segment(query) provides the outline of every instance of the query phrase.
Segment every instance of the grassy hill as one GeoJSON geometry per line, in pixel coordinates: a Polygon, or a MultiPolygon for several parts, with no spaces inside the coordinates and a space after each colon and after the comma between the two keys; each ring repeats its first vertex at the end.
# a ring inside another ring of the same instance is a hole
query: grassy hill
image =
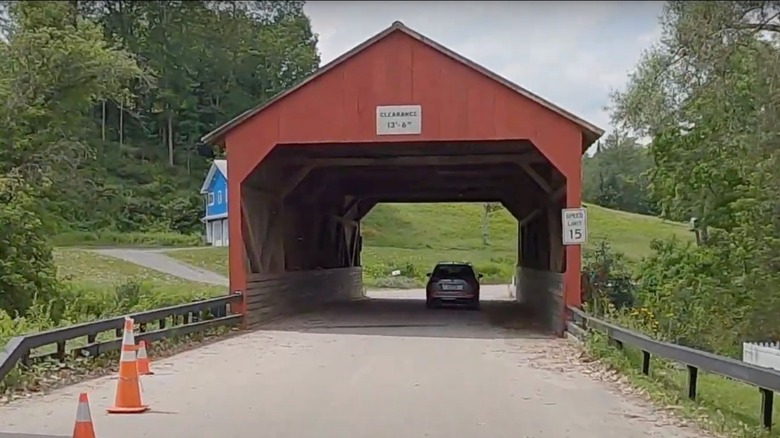
{"type": "MultiPolygon", "coordinates": [[[[0,311],[0,348],[13,336],[46,330],[61,326],[80,323],[189,302],[197,299],[225,295],[224,287],[188,281],[110,257],[100,255],[86,250],[57,248],[53,254],[57,269],[57,276],[62,282],[56,301],[39,302],[24,318],[6,319],[0,311]],[[56,324],[50,314],[56,314],[59,320],[56,324]]],[[[0,393],[9,381],[0,381],[0,393]]],[[[73,347],[69,340],[68,347],[73,347]]]]}
{"type": "MultiPolygon", "coordinates": [[[[515,263],[517,222],[507,211],[501,210],[491,214],[489,225],[489,245],[483,246],[481,232],[482,206],[478,204],[384,204],[376,207],[363,221],[363,233],[364,239],[363,264],[369,286],[411,286],[418,283],[435,262],[441,260],[471,261],[490,281],[506,281],[512,274],[515,263]],[[390,271],[401,270],[403,278],[388,279],[390,271]]],[[[638,259],[649,253],[650,242],[654,239],[676,236],[681,239],[693,239],[685,225],[663,221],[657,218],[616,211],[589,205],[589,241],[586,250],[602,240],[609,241],[615,249],[626,254],[629,258],[638,259]]],[[[168,255],[197,266],[227,274],[226,248],[201,248],[199,249],[169,251],[168,255]]]]}

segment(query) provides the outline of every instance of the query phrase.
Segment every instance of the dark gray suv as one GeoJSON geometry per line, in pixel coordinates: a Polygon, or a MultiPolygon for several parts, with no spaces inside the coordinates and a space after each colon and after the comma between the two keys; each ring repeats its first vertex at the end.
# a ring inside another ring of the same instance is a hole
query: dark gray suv
{"type": "Polygon", "coordinates": [[[426,308],[435,308],[444,303],[459,304],[466,304],[472,309],[479,309],[480,303],[480,287],[479,280],[483,276],[476,273],[470,263],[462,262],[439,262],[428,275],[429,279],[426,286],[426,308]]]}

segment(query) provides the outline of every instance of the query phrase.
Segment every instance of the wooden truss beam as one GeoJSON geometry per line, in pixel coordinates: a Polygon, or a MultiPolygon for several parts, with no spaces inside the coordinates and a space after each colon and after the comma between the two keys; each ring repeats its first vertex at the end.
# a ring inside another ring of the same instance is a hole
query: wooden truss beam
{"type": "Polygon", "coordinates": [[[285,159],[282,163],[304,165],[311,164],[317,167],[366,166],[442,166],[472,164],[493,164],[526,163],[546,162],[545,158],[533,153],[524,153],[522,154],[482,154],[460,155],[431,155],[409,156],[369,157],[318,158],[300,157],[285,159]]]}

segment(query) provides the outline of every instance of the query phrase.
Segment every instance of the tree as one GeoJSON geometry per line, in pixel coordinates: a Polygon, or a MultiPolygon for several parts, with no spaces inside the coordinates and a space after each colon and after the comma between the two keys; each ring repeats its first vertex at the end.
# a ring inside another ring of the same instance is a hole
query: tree
{"type": "Polygon", "coordinates": [[[92,151],[83,139],[88,136],[92,106],[101,99],[126,95],[128,82],[139,77],[141,71],[131,56],[106,44],[99,26],[76,18],[72,4],[65,2],[16,2],[7,6],[10,21],[2,28],[5,39],[0,45],[0,102],[0,128],[4,134],[0,139],[0,288],[0,309],[12,314],[25,314],[36,296],[45,302],[55,295],[57,286],[56,273],[50,247],[46,241],[36,199],[51,192],[51,188],[64,181],[92,151]]]}
{"type": "MultiPolygon", "coordinates": [[[[780,103],[780,27],[777,23],[780,6],[774,2],[728,1],[724,2],[667,2],[661,20],[663,32],[660,42],[644,54],[626,89],[614,96],[614,119],[624,130],[653,139],[649,150],[654,164],[649,174],[650,188],[664,216],[679,220],[698,217],[706,243],[691,255],[674,248],[662,251],[645,265],[645,272],[664,272],[663,278],[654,287],[655,293],[666,290],[677,291],[664,302],[680,305],[670,311],[677,315],[708,314],[703,323],[718,324],[731,319],[742,337],[770,338],[780,336],[780,324],[770,318],[780,312],[780,296],[776,286],[780,280],[780,199],[777,195],[780,185],[780,120],[778,110],[780,103]],[[705,261],[707,270],[715,267],[719,280],[716,287],[702,282],[698,277],[705,261]],[[744,317],[744,328],[738,325],[735,315],[744,317]]],[[[708,347],[716,348],[717,337],[734,339],[725,332],[736,328],[726,327],[717,332],[713,327],[708,347]]]]}
{"type": "Polygon", "coordinates": [[[655,203],[651,200],[648,185],[647,173],[653,165],[646,148],[638,144],[634,138],[619,131],[613,131],[605,139],[597,144],[597,149],[594,156],[583,156],[583,200],[605,207],[643,214],[657,214],[655,203]]]}
{"type": "Polygon", "coordinates": [[[493,213],[502,209],[503,207],[501,203],[483,203],[483,211],[481,223],[481,229],[482,239],[483,245],[487,246],[490,244],[489,239],[489,223],[490,217],[493,213]]]}
{"type": "MultiPolygon", "coordinates": [[[[47,161],[26,166],[33,169],[56,159],[70,170],[50,175],[51,182],[35,196],[35,204],[49,233],[76,230],[150,231],[171,230],[188,234],[199,229],[202,201],[196,192],[212,157],[223,152],[197,146],[198,139],[206,132],[302,80],[319,66],[317,39],[299,1],[262,2],[226,1],[196,1],[132,2],[125,0],[99,0],[87,2],[58,2],[60,11],[68,16],[62,20],[80,32],[92,32],[90,40],[118,50],[135,63],[135,72],[122,93],[89,93],[90,82],[78,83],[81,63],[87,67],[83,78],[115,79],[117,83],[125,81],[124,62],[116,62],[100,72],[81,57],[66,58],[73,72],[55,78],[63,83],[72,84],[71,95],[88,103],[75,112],[58,112],[50,120],[68,128],[71,150],[65,151],[66,142],[50,143],[51,153],[30,155],[47,161]],[[84,215],[83,204],[92,205],[91,215],[84,215]]],[[[22,14],[8,14],[5,31],[8,36],[24,26],[22,14]]],[[[62,49],[58,45],[29,47],[31,57],[50,56],[62,49]]],[[[46,2],[7,2],[8,9],[29,3],[50,4],[46,2]]],[[[36,131],[41,122],[37,119],[23,126],[36,131]]],[[[28,86],[8,82],[8,87],[28,86]]],[[[26,106],[28,101],[19,101],[17,106],[26,106]]],[[[15,156],[23,161],[20,149],[15,156]]],[[[96,68],[105,68],[102,62],[96,68]]]]}

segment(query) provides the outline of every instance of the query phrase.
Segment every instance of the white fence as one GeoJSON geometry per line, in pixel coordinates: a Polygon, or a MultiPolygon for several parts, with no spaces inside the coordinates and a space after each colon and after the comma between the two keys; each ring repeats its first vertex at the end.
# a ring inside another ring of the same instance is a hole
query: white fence
{"type": "Polygon", "coordinates": [[[743,353],[742,358],[743,362],[763,367],[780,370],[780,342],[759,342],[755,343],[743,343],[743,353]]]}

